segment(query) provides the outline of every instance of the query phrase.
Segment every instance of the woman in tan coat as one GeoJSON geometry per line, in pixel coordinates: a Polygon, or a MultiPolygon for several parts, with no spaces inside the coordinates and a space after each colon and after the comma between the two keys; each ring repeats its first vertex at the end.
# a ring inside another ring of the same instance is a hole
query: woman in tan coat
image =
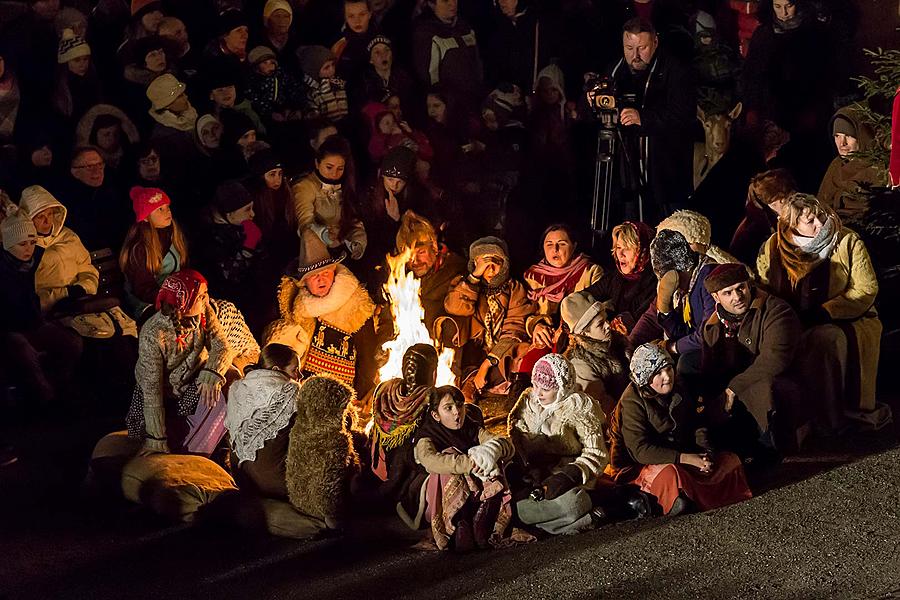
{"type": "Polygon", "coordinates": [[[805,328],[799,355],[806,382],[819,393],[810,393],[810,398],[818,398],[825,427],[837,428],[843,419],[843,411],[849,410],[870,421],[875,415],[875,385],[880,349],[881,324],[874,305],[878,289],[878,282],[865,244],[855,232],[844,227],[835,211],[808,194],[792,194],[780,218],[777,230],[764,245],[758,258],[757,267],[761,283],[777,295],[789,301],[797,311],[805,328]]]}

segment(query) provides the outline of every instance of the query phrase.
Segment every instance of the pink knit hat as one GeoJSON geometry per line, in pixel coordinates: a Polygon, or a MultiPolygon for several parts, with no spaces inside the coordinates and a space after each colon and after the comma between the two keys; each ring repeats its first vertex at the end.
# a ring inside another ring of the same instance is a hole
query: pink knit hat
{"type": "Polygon", "coordinates": [[[136,222],[140,222],[146,220],[153,211],[162,206],[166,206],[171,204],[170,199],[165,192],[157,188],[148,188],[139,186],[135,186],[131,189],[129,194],[133,204],[133,208],[136,218],[136,222]]]}
{"type": "Polygon", "coordinates": [[[533,366],[531,378],[533,385],[542,389],[549,390],[558,389],[559,387],[553,367],[548,361],[540,360],[533,366]]]}

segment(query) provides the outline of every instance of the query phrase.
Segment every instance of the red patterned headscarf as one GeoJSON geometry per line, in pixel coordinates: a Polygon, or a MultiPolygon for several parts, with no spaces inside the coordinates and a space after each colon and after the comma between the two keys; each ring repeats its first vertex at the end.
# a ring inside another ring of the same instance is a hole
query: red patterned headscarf
{"type": "Polygon", "coordinates": [[[168,276],[164,281],[157,295],[155,308],[160,309],[162,303],[170,304],[176,308],[178,312],[183,312],[193,306],[202,285],[207,283],[206,279],[197,271],[189,269],[184,269],[168,276]]]}

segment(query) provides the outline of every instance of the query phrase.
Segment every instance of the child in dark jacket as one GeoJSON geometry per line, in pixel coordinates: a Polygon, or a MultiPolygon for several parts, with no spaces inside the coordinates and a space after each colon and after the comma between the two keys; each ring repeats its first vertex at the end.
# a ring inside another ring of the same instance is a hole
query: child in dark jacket
{"type": "Polygon", "coordinates": [[[302,116],[301,111],[305,98],[305,94],[302,83],[285,71],[281,69],[274,51],[265,46],[258,46],[249,52],[249,59],[252,69],[246,94],[256,112],[263,119],[269,122],[281,122],[299,120],[302,116]]]}

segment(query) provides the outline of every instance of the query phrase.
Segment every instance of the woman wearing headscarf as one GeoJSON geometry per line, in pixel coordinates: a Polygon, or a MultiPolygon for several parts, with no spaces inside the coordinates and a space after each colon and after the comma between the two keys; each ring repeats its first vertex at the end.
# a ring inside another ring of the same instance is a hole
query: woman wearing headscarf
{"type": "Polygon", "coordinates": [[[779,221],[777,230],[764,245],[757,262],[761,284],[793,305],[806,329],[799,352],[801,369],[819,408],[821,424],[828,428],[839,429],[846,410],[855,411],[857,417],[880,422],[876,411],[875,391],[882,327],[874,305],[879,286],[866,246],[857,233],[844,227],[838,214],[811,195],[796,193],[791,196],[779,221]]]}
{"type": "Polygon", "coordinates": [[[143,454],[183,452],[210,455],[224,436],[225,402],[222,389],[233,354],[217,315],[211,307],[205,278],[194,270],[183,270],[166,277],[155,300],[158,312],[148,319],[140,331],[138,360],[135,369],[136,385],[127,418],[128,436],[143,441],[143,454]]]}
{"type": "Polygon", "coordinates": [[[694,509],[702,511],[720,507],[750,498],[752,494],[747,484],[740,459],[730,452],[712,454],[695,443],[695,407],[680,391],[675,376],[673,360],[668,353],[655,344],[645,344],[635,350],[630,363],[631,383],[624,393],[611,421],[610,432],[611,443],[609,471],[618,483],[634,482],[643,491],[655,497],[664,514],[674,516],[694,509]]]}
{"type": "Polygon", "coordinates": [[[641,222],[627,221],[613,228],[612,235],[612,252],[616,269],[608,271],[595,283],[586,289],[597,301],[612,302],[610,321],[613,329],[623,334],[629,333],[650,304],[656,293],[656,279],[651,268],[647,268],[650,262],[650,244],[655,234],[653,228],[641,222]]]}

